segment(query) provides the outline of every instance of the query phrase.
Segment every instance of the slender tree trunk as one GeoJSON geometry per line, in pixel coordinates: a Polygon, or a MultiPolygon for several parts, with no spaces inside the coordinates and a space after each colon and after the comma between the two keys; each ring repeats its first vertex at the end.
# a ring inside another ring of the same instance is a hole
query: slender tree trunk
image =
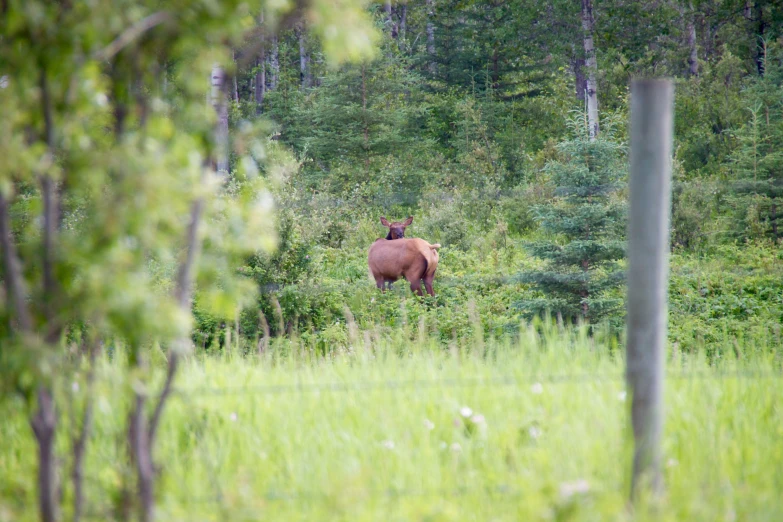
{"type": "Polygon", "coordinates": [[[254,87],[256,110],[256,114],[260,114],[263,109],[263,104],[266,93],[266,60],[265,53],[262,48],[261,55],[256,61],[257,71],[255,76],[254,87]]]}
{"type": "Polygon", "coordinates": [[[399,7],[400,11],[400,15],[399,34],[402,39],[405,39],[406,35],[407,25],[407,5],[408,4],[404,3],[399,7]]]}
{"type": "Polygon", "coordinates": [[[32,318],[27,303],[27,288],[24,278],[23,271],[11,229],[10,214],[10,204],[5,195],[0,191],[0,248],[2,253],[4,273],[3,281],[8,309],[13,312],[11,317],[15,320],[17,329],[28,335],[33,327],[32,318]]]}
{"type": "Polygon", "coordinates": [[[154,522],[154,482],[155,476],[150,444],[148,435],[146,413],[146,397],[144,391],[135,391],[135,404],[130,416],[129,425],[129,439],[131,450],[131,456],[135,464],[137,475],[137,483],[141,522],[154,522]]]}
{"type": "Polygon", "coordinates": [[[498,45],[497,41],[494,46],[492,57],[492,73],[491,78],[492,88],[496,90],[499,88],[499,56],[498,45]]]}
{"type": "Polygon", "coordinates": [[[754,58],[757,66],[757,71],[760,76],[763,76],[765,71],[765,62],[766,46],[765,33],[768,24],[764,17],[764,11],[761,2],[755,2],[754,6],[755,14],[755,20],[757,23],[755,30],[753,48],[756,49],[754,58]]]}
{"type": "Polygon", "coordinates": [[[240,100],[239,98],[238,87],[237,74],[238,68],[236,62],[235,53],[232,49],[232,61],[234,65],[234,72],[232,75],[232,94],[233,100],[238,104],[240,100]]]}
{"type": "Polygon", "coordinates": [[[87,439],[91,429],[92,423],[94,398],[93,394],[95,371],[95,363],[99,342],[95,341],[89,343],[88,361],[89,365],[86,381],[85,404],[79,431],[73,437],[73,455],[72,482],[74,490],[73,511],[73,522],[80,522],[84,506],[83,483],[83,464],[87,443],[87,439]]]}
{"type": "Polygon", "coordinates": [[[426,47],[427,53],[430,57],[430,61],[428,68],[430,73],[434,74],[436,70],[435,53],[435,40],[434,36],[435,30],[434,21],[435,15],[434,4],[434,0],[426,0],[427,10],[426,34],[427,40],[426,47]]]}
{"type": "Polygon", "coordinates": [[[228,176],[229,172],[229,160],[228,149],[229,141],[228,118],[228,110],[226,101],[225,86],[225,73],[222,67],[217,64],[213,66],[211,77],[211,102],[218,116],[217,127],[215,134],[215,146],[216,150],[215,159],[215,168],[219,175],[228,176]]]}
{"type": "Polygon", "coordinates": [[[698,61],[697,38],[695,23],[695,11],[692,2],[690,2],[688,15],[687,30],[689,51],[688,65],[689,63],[689,76],[698,76],[698,61]]]}
{"type": "Polygon", "coordinates": [[[58,491],[54,443],[56,426],[57,422],[53,396],[50,387],[41,385],[38,391],[38,410],[31,420],[31,424],[38,446],[38,479],[40,516],[42,522],[54,522],[59,519],[58,506],[58,491]]]}
{"type": "Polygon", "coordinates": [[[586,99],[586,79],[584,73],[585,59],[577,55],[572,61],[572,67],[574,75],[575,85],[575,92],[577,100],[584,106],[586,99]]]}
{"type": "Polygon", "coordinates": [[[384,8],[386,15],[387,23],[389,26],[390,34],[393,39],[397,39],[399,32],[399,27],[394,19],[394,13],[395,9],[393,8],[391,0],[386,0],[385,3],[384,8]]]}
{"type": "Polygon", "coordinates": [[[312,86],[311,70],[310,63],[311,59],[306,47],[306,36],[304,28],[300,27],[298,30],[299,52],[300,58],[300,82],[302,88],[308,88],[312,86]]]}
{"type": "Polygon", "coordinates": [[[269,55],[269,72],[270,70],[268,91],[272,91],[276,90],[278,84],[280,67],[279,64],[279,43],[276,35],[272,36],[271,47],[271,51],[269,55]]]}
{"type": "Polygon", "coordinates": [[[256,72],[254,80],[254,92],[256,108],[256,114],[260,114],[263,108],[263,104],[266,92],[266,65],[267,60],[266,55],[266,37],[265,30],[263,26],[264,20],[263,14],[260,17],[261,31],[259,36],[260,40],[260,46],[259,55],[256,61],[256,72]]]}
{"type": "Polygon", "coordinates": [[[598,105],[597,86],[597,64],[593,40],[594,24],[592,0],[582,0],[582,23],[584,35],[584,44],[587,73],[587,105],[589,132],[590,140],[595,140],[599,130],[598,105]]]}

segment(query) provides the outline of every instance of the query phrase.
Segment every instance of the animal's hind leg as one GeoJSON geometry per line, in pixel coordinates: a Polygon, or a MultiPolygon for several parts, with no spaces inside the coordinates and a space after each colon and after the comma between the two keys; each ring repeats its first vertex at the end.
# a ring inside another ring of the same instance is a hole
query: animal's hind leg
{"type": "Polygon", "coordinates": [[[433,289],[433,282],[435,275],[434,271],[433,273],[429,274],[424,277],[424,285],[427,291],[430,296],[434,296],[435,295],[433,289]]]}
{"type": "Polygon", "coordinates": [[[383,290],[381,291],[385,291],[385,283],[384,279],[380,278],[379,278],[375,280],[376,282],[376,286],[377,288],[383,290]]]}
{"type": "Polygon", "coordinates": [[[421,288],[421,280],[413,280],[410,285],[412,291],[416,294],[420,296],[424,295],[421,288]]]}

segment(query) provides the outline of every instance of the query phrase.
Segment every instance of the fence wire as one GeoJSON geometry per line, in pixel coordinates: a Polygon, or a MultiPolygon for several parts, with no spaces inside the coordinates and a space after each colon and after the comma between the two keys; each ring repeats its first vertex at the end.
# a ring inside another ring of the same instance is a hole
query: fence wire
{"type": "MultiPolygon", "coordinates": [[[[172,398],[182,399],[189,408],[199,407],[194,399],[205,397],[299,394],[326,392],[343,393],[377,391],[396,393],[429,389],[491,387],[510,389],[518,388],[520,392],[535,393],[531,387],[539,384],[558,385],[593,383],[602,384],[625,385],[625,375],[620,372],[584,372],[568,374],[552,374],[532,373],[515,377],[448,379],[427,379],[281,384],[238,386],[202,386],[173,389],[172,398]]],[[[161,511],[165,512],[167,505],[181,506],[187,513],[187,520],[214,520],[224,516],[239,517],[252,517],[274,507],[267,504],[291,502],[312,502],[329,501],[337,493],[326,490],[269,489],[240,495],[225,491],[217,481],[209,485],[216,492],[211,496],[164,495],[158,504],[161,511]],[[198,515],[192,515],[194,509],[203,511],[198,515]]],[[[389,500],[426,497],[453,498],[476,496],[500,499],[519,499],[524,497],[524,490],[514,485],[500,484],[490,486],[356,488],[349,491],[352,496],[362,499],[385,498],[389,500]]],[[[783,380],[783,368],[775,371],[746,369],[719,371],[700,371],[672,370],[664,377],[674,382],[724,380],[783,380]]],[[[103,502],[91,502],[90,498],[107,498],[99,493],[106,480],[95,475],[85,474],[84,483],[88,486],[85,497],[87,508],[83,516],[87,520],[112,520],[117,514],[118,505],[95,506],[103,502]]],[[[218,477],[218,470],[204,452],[198,452],[208,468],[212,468],[213,478],[218,477]]]]}
{"type": "MultiPolygon", "coordinates": [[[[397,391],[446,388],[507,387],[520,387],[538,383],[557,384],[610,383],[625,383],[625,373],[608,373],[552,374],[532,374],[522,377],[506,377],[490,379],[459,379],[397,380],[353,382],[303,383],[238,386],[173,388],[173,396],[188,399],[203,396],[261,395],[272,395],[323,392],[356,392],[384,390],[397,391]]],[[[743,370],[721,372],[701,371],[674,371],[666,374],[666,379],[677,381],[689,380],[770,379],[782,379],[783,369],[779,371],[765,371],[743,370]]]]}

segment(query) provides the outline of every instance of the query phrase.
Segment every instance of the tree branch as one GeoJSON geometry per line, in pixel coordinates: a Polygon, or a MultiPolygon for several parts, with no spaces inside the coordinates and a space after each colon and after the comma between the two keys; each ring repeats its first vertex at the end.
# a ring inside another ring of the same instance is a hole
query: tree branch
{"type": "Polygon", "coordinates": [[[167,374],[164,386],[158,399],[155,409],[151,418],[148,433],[149,444],[151,448],[155,440],[157,430],[165,403],[170,395],[172,390],[172,383],[178,367],[179,357],[179,350],[175,349],[170,351],[167,374]]]}
{"type": "Polygon", "coordinates": [[[100,61],[110,59],[131,43],[138,38],[144,33],[165,22],[172,18],[171,14],[165,11],[161,11],[152,14],[140,20],[128,28],[106,47],[96,53],[95,58],[100,61]]]}

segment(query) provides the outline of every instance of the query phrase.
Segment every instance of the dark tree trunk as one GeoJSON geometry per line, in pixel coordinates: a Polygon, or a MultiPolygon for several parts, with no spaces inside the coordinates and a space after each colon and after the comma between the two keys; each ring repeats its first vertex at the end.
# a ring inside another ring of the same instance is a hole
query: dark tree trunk
{"type": "Polygon", "coordinates": [[[154,483],[155,475],[151,455],[151,449],[147,432],[145,407],[146,401],[142,393],[136,392],[134,409],[131,414],[129,425],[129,440],[131,447],[131,455],[136,467],[140,517],[141,522],[152,522],[154,518],[154,483]]]}
{"type": "Polygon", "coordinates": [[[55,443],[56,415],[54,401],[51,390],[41,385],[38,392],[38,410],[31,420],[31,424],[38,446],[38,479],[40,516],[42,522],[54,522],[58,520],[58,492],[54,441],[55,443]]]}
{"type": "Polygon", "coordinates": [[[575,84],[575,92],[577,100],[579,100],[583,108],[586,101],[586,78],[584,74],[585,59],[581,57],[575,57],[572,62],[575,84]]]}
{"type": "Polygon", "coordinates": [[[767,22],[764,18],[764,12],[760,2],[756,2],[755,6],[757,26],[757,31],[755,45],[756,52],[755,55],[755,60],[757,67],[757,71],[760,76],[763,76],[765,72],[766,52],[766,46],[765,34],[767,26],[767,22]]]}
{"type": "Polygon", "coordinates": [[[99,342],[89,342],[88,355],[89,366],[87,376],[87,386],[85,392],[85,404],[79,431],[73,441],[73,458],[72,481],[74,490],[73,511],[73,522],[79,522],[83,512],[84,505],[83,482],[83,465],[88,437],[92,424],[94,397],[93,395],[95,371],[95,363],[99,342]]]}
{"type": "Polygon", "coordinates": [[[404,39],[406,35],[407,23],[407,4],[403,4],[399,7],[400,11],[399,36],[404,39]]]}

